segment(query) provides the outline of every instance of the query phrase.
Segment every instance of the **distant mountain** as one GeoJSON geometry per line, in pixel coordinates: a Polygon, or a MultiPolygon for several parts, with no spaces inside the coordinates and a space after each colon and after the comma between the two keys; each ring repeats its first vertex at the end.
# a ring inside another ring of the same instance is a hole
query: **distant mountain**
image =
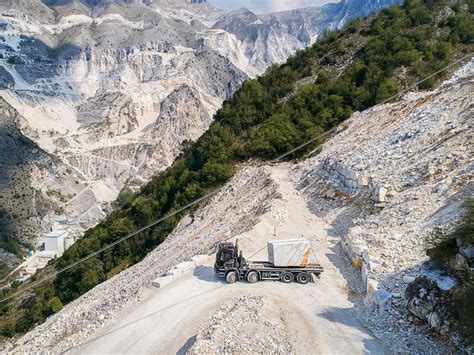
{"type": "Polygon", "coordinates": [[[342,27],[353,18],[366,16],[378,10],[403,1],[399,0],[368,1],[358,0],[349,0],[334,4],[328,4],[320,8],[307,8],[264,15],[257,15],[245,8],[233,11],[219,19],[213,27],[234,34],[244,46],[244,51],[251,65],[260,73],[271,63],[282,62],[297,50],[306,47],[315,42],[320,35],[326,30],[334,30],[342,27]]]}

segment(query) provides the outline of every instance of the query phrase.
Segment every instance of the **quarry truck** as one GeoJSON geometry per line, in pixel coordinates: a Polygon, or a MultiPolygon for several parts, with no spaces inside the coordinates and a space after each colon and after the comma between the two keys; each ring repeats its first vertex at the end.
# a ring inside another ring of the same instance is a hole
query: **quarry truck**
{"type": "Polygon", "coordinates": [[[250,283],[255,283],[261,280],[278,280],[285,283],[289,283],[296,281],[301,284],[306,284],[314,281],[313,275],[319,278],[320,274],[323,272],[323,268],[317,263],[309,263],[312,251],[311,246],[308,240],[300,239],[287,240],[271,241],[267,242],[268,256],[268,261],[248,261],[243,257],[242,252],[238,250],[238,243],[234,244],[230,242],[220,243],[216,255],[216,260],[214,266],[214,270],[217,275],[226,279],[228,283],[234,283],[240,280],[246,280],[250,283]]]}

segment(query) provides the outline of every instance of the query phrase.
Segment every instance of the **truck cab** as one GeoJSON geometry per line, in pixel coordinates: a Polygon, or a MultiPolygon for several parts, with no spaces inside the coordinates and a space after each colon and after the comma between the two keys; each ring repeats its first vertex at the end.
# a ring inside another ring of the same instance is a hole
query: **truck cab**
{"type": "Polygon", "coordinates": [[[238,268],[243,267],[245,263],[245,260],[240,252],[240,256],[239,254],[238,247],[232,243],[228,242],[224,243],[220,243],[216,255],[216,259],[214,267],[215,273],[220,275],[218,276],[225,277],[228,270],[238,270],[238,268]]]}

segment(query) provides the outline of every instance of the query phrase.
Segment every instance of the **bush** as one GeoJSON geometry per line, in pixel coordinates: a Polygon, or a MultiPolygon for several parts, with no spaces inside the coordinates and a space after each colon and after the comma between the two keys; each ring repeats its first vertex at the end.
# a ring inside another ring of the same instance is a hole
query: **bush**
{"type": "Polygon", "coordinates": [[[455,308],[457,312],[457,327],[461,333],[464,335],[468,342],[472,344],[474,343],[474,283],[470,282],[465,285],[455,294],[453,303],[455,308]]]}
{"type": "Polygon", "coordinates": [[[124,187],[120,192],[115,203],[116,207],[121,208],[127,208],[130,206],[134,199],[135,195],[132,190],[128,189],[130,188],[124,187]]]}
{"type": "Polygon", "coordinates": [[[0,334],[5,337],[12,337],[15,333],[15,327],[14,325],[10,323],[11,324],[7,324],[1,329],[0,334]]]}
{"type": "Polygon", "coordinates": [[[49,306],[53,314],[57,312],[63,308],[63,306],[60,300],[57,296],[56,296],[52,298],[49,303],[49,306]]]}

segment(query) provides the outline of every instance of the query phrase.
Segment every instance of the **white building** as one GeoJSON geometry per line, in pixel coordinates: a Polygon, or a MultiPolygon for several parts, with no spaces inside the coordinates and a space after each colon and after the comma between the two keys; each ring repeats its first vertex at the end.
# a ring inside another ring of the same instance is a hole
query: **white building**
{"type": "Polygon", "coordinates": [[[51,258],[56,256],[60,256],[64,253],[65,247],[65,241],[68,236],[69,232],[67,229],[57,229],[43,236],[44,242],[44,249],[39,256],[42,257],[51,258]]]}
{"type": "Polygon", "coordinates": [[[53,258],[57,256],[61,256],[67,248],[69,248],[74,242],[74,238],[71,236],[69,236],[69,228],[67,219],[65,216],[61,216],[54,222],[52,231],[44,235],[43,239],[44,241],[44,250],[39,253],[38,256],[40,258],[44,258],[48,259],[53,258]]]}

